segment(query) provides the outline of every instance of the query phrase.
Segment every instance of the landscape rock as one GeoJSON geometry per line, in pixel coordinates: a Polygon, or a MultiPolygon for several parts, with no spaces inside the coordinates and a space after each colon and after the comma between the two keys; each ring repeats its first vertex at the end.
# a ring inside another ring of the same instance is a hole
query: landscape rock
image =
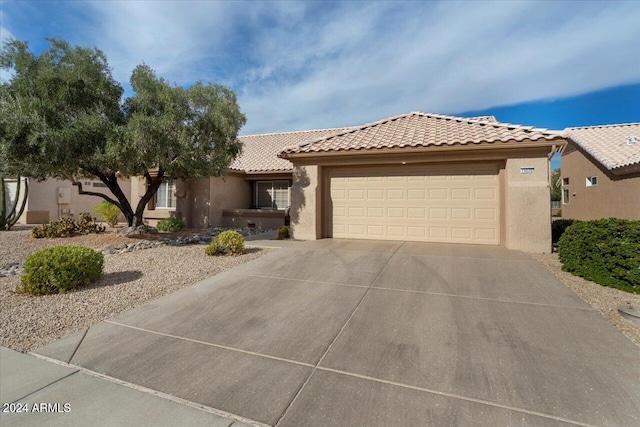
{"type": "Polygon", "coordinates": [[[118,234],[123,234],[129,236],[140,235],[153,234],[157,234],[159,233],[157,229],[153,227],[150,227],[145,225],[141,225],[136,227],[126,227],[121,229],[116,232],[118,234]]]}
{"type": "MultiPolygon", "coordinates": [[[[136,251],[164,246],[180,246],[201,244],[205,245],[210,243],[217,235],[224,231],[229,230],[229,228],[219,227],[212,227],[203,231],[190,235],[171,238],[160,237],[156,240],[142,240],[136,243],[122,244],[116,246],[110,245],[105,246],[101,249],[101,253],[106,256],[136,251]]],[[[149,230],[153,230],[153,234],[159,234],[154,228],[143,226],[138,227],[130,227],[119,231],[118,234],[135,235],[140,235],[144,234],[143,227],[149,230]],[[129,230],[129,232],[125,232],[122,230],[129,230]]],[[[270,231],[272,230],[260,230],[253,228],[237,228],[231,230],[236,231],[246,237],[270,231]]]]}

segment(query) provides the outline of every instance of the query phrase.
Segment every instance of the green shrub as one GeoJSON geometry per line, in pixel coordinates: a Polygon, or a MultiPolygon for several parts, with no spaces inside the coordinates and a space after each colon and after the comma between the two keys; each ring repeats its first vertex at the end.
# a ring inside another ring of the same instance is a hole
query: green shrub
{"type": "Polygon", "coordinates": [[[108,224],[109,226],[114,227],[116,226],[120,218],[122,218],[122,214],[119,208],[115,205],[105,200],[100,203],[94,207],[93,213],[104,222],[108,224]]]}
{"type": "Polygon", "coordinates": [[[32,229],[31,234],[33,238],[49,238],[70,237],[78,233],[84,234],[93,233],[100,233],[105,231],[105,227],[98,224],[94,221],[96,220],[86,213],[81,213],[79,216],[79,220],[77,221],[69,217],[61,217],[46,224],[41,225],[32,229]]]}
{"type": "Polygon", "coordinates": [[[96,222],[96,218],[94,218],[88,213],[80,213],[76,228],[76,232],[83,234],[88,234],[92,233],[96,234],[104,232],[106,228],[96,222]]]}
{"type": "Polygon", "coordinates": [[[640,221],[632,221],[617,219],[603,219],[593,221],[577,222],[567,228],[559,241],[559,258],[563,265],[563,270],[605,286],[617,288],[629,292],[640,293],[640,221]]]}
{"type": "Polygon", "coordinates": [[[552,234],[552,243],[557,243],[564,232],[565,232],[566,228],[577,222],[577,220],[569,219],[560,219],[553,221],[551,226],[552,234]]]}
{"type": "Polygon", "coordinates": [[[54,246],[37,252],[26,259],[20,285],[18,286],[17,291],[36,295],[58,293],[62,293],[68,290],[97,281],[103,275],[103,255],[87,247],[75,246],[54,246]]]}
{"type": "Polygon", "coordinates": [[[31,233],[33,238],[44,238],[67,237],[72,236],[75,232],[77,224],[73,218],[65,217],[61,217],[46,224],[44,224],[37,227],[33,228],[31,233]]]}
{"type": "Polygon", "coordinates": [[[172,232],[179,231],[185,228],[185,223],[179,218],[171,217],[164,219],[160,220],[157,225],[157,230],[167,232],[172,232]]]}
{"type": "Polygon", "coordinates": [[[221,233],[216,237],[206,249],[205,252],[208,255],[240,255],[244,253],[244,238],[239,232],[229,230],[221,233]]]}
{"type": "Polygon", "coordinates": [[[279,240],[280,239],[286,239],[290,237],[289,229],[288,227],[283,225],[284,226],[280,226],[277,231],[279,240]]]}

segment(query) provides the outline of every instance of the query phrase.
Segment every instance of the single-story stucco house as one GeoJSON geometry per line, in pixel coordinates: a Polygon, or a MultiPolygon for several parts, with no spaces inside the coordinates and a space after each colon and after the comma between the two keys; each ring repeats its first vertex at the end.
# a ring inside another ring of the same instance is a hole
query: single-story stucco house
{"type": "MultiPolygon", "coordinates": [[[[561,132],[501,123],[490,117],[467,118],[412,112],[356,127],[242,136],[243,150],[226,176],[167,184],[175,188],[174,209],[155,207],[144,214],[149,221],[172,215],[179,216],[191,226],[241,226],[272,227],[283,224],[286,206],[290,206],[291,230],[296,239],[345,238],[502,245],[508,248],[536,252],[549,252],[551,248],[549,158],[567,143],[561,132]]],[[[135,200],[144,188],[144,180],[132,186],[131,197],[135,200]]]]}
{"type": "Polygon", "coordinates": [[[640,123],[569,128],[565,130],[568,143],[562,154],[561,162],[562,196],[562,216],[569,219],[588,220],[613,217],[640,221],[640,123]]]}
{"type": "MultiPolygon", "coordinates": [[[[166,180],[144,213],[145,220],[154,226],[160,219],[172,216],[181,217],[189,227],[225,226],[275,228],[285,223],[285,208],[290,207],[290,224],[293,237],[298,239],[343,238],[416,241],[496,245],[533,252],[551,251],[550,158],[567,144],[562,132],[497,122],[493,116],[468,118],[413,112],[356,127],[340,128],[241,136],[243,150],[224,177],[210,177],[186,182],[166,180]]],[[[130,182],[130,201],[135,205],[145,191],[146,179],[135,177],[130,182]]],[[[61,183],[50,183],[43,197],[59,211],[61,183]]],[[[31,204],[28,213],[49,211],[48,218],[53,219],[52,207],[31,204]]],[[[68,199],[80,201],[72,189],[68,199]]],[[[74,212],[89,208],[74,207],[74,212]]]]}

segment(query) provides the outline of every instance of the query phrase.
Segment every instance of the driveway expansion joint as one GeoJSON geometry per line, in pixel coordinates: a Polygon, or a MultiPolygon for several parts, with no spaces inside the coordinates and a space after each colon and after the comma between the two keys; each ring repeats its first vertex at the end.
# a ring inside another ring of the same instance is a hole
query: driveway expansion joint
{"type": "Polygon", "coordinates": [[[537,261],[529,256],[527,259],[521,259],[515,258],[509,259],[497,258],[477,257],[467,256],[449,255],[427,254],[404,253],[400,254],[404,257],[432,258],[453,258],[461,260],[493,261],[501,263],[508,262],[516,262],[533,263],[537,263],[537,261]]]}
{"type": "Polygon", "coordinates": [[[549,414],[525,409],[476,398],[435,390],[377,378],[325,367],[318,366],[317,370],[325,371],[380,383],[414,390],[427,393],[466,401],[485,405],[518,412],[563,422],[585,427],[596,427],[593,425],[549,414]]]}
{"type": "Polygon", "coordinates": [[[360,285],[350,284],[335,282],[319,281],[317,280],[303,279],[289,278],[285,277],[271,276],[259,274],[254,274],[239,272],[241,273],[233,273],[242,276],[262,278],[281,280],[286,280],[296,282],[303,282],[323,284],[327,285],[340,286],[354,287],[363,288],[369,288],[371,285],[360,285]]]}
{"type": "Polygon", "coordinates": [[[362,303],[373,287],[376,282],[383,273],[392,258],[404,244],[403,241],[391,254],[387,259],[383,267],[370,285],[353,310],[350,315],[330,343],[325,351],[315,365],[290,402],[285,408],[283,412],[277,420],[274,426],[278,426],[288,411],[292,406],[310,380],[320,364],[324,359],[349,322],[353,317],[362,303]]]}
{"type": "Polygon", "coordinates": [[[152,334],[185,341],[192,342],[198,344],[246,354],[249,355],[266,358],[287,363],[309,367],[314,367],[314,365],[303,362],[255,352],[213,343],[209,342],[171,334],[138,327],[117,322],[111,320],[107,320],[103,322],[106,323],[118,326],[132,329],[152,334]]]}
{"type": "Polygon", "coordinates": [[[424,291],[404,289],[381,287],[374,287],[374,289],[388,291],[424,294],[448,297],[472,299],[517,304],[541,306],[573,310],[592,311],[597,311],[592,306],[585,307],[575,307],[551,304],[503,299],[492,298],[470,295],[451,294],[428,291],[424,291]]]}
{"type": "Polygon", "coordinates": [[[67,363],[71,363],[71,362],[75,356],[86,336],[90,328],[86,328],[81,339],[80,340],[72,353],[67,363]]]}

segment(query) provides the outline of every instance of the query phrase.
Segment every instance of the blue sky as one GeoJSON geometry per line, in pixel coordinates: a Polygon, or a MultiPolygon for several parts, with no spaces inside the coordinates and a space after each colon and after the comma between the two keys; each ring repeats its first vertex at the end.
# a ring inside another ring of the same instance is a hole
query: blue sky
{"type": "Polygon", "coordinates": [[[640,68],[638,62],[640,47],[640,2],[533,2],[503,1],[441,2],[361,1],[343,2],[75,1],[71,2],[0,0],[0,37],[27,40],[36,52],[46,46],[45,37],[61,37],[75,44],[96,46],[106,53],[115,76],[131,94],[127,81],[134,66],[144,61],[171,82],[187,86],[200,79],[223,84],[235,90],[248,121],[240,133],[245,134],[356,125],[407,112],[418,111],[458,115],[494,114],[500,121],[557,129],[573,126],[640,121],[640,68]]]}

